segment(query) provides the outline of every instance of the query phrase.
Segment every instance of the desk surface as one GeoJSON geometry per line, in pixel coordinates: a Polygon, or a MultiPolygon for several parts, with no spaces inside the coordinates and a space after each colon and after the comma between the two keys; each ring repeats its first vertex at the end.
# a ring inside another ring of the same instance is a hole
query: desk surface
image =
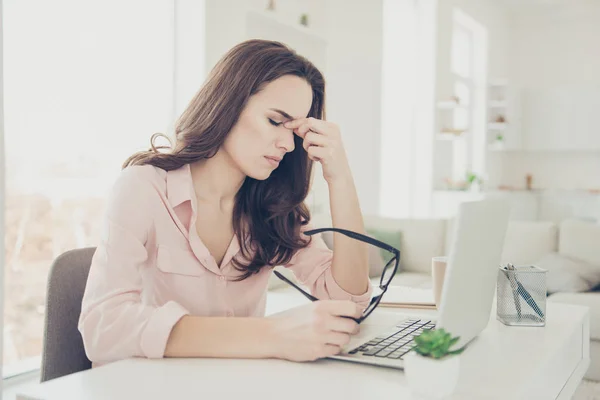
{"type": "MultiPolygon", "coordinates": [[[[43,383],[22,392],[17,398],[23,400],[169,399],[240,399],[353,399],[411,399],[403,371],[331,360],[321,360],[309,363],[296,363],[278,360],[186,359],[165,359],[159,360],[132,359],[117,362],[43,383]]],[[[495,309],[486,329],[472,342],[461,356],[461,369],[458,387],[453,399],[570,399],[589,365],[589,320],[587,307],[548,303],[547,324],[545,328],[508,327],[495,320],[495,309]]],[[[397,308],[380,311],[401,313],[397,308]]]]}

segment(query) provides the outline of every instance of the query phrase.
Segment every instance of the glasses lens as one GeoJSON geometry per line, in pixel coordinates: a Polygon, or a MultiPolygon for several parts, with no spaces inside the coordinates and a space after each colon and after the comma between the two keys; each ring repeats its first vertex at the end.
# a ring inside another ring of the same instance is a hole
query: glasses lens
{"type": "Polygon", "coordinates": [[[396,260],[396,257],[393,257],[386,265],[384,268],[381,278],[380,282],[382,286],[384,286],[388,285],[391,281],[393,279],[396,260]]]}

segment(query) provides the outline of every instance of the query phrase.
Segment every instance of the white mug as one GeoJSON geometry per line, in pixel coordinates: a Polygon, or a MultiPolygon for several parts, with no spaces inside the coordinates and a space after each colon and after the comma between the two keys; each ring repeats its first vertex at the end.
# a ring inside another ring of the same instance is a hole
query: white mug
{"type": "Polygon", "coordinates": [[[447,257],[443,256],[438,257],[433,257],[431,266],[432,272],[433,289],[434,299],[437,308],[439,309],[441,304],[441,298],[447,263],[447,257]]]}

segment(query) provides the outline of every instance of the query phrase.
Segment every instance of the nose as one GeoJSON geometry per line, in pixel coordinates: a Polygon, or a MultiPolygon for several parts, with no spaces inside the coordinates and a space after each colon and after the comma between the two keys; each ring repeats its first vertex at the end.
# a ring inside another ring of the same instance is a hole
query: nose
{"type": "Polygon", "coordinates": [[[284,150],[289,153],[295,149],[294,137],[294,133],[291,131],[289,131],[279,137],[277,143],[277,147],[284,150]]]}

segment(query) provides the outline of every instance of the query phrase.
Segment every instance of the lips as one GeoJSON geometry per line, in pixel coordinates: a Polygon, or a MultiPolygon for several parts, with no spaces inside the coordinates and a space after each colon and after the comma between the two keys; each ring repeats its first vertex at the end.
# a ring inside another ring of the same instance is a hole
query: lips
{"type": "Polygon", "coordinates": [[[282,158],[278,157],[265,156],[265,158],[269,163],[272,167],[277,168],[281,159],[282,158]]]}

